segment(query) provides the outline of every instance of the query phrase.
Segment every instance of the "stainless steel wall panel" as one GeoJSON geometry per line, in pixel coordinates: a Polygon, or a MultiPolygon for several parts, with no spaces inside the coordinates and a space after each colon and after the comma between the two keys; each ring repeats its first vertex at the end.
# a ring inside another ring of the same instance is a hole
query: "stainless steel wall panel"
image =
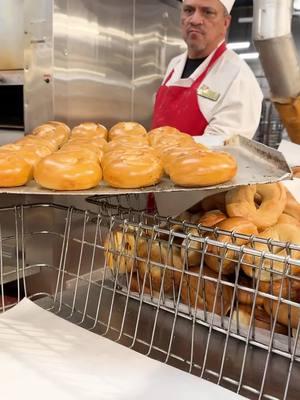
{"type": "MultiPolygon", "coordinates": [[[[80,122],[88,120],[99,121],[109,126],[117,119],[122,120],[130,118],[131,103],[132,53],[132,29],[133,9],[132,0],[115,0],[108,2],[89,0],[69,0],[65,15],[55,10],[54,21],[54,41],[60,49],[59,41],[64,39],[65,32],[67,32],[67,46],[62,53],[55,51],[55,58],[57,54],[61,59],[55,60],[55,113],[57,118],[66,120],[72,126],[80,122]],[[60,62],[64,55],[66,62],[60,62]],[[61,69],[57,68],[58,63],[62,64],[61,69]],[[67,109],[67,118],[63,117],[67,109]]],[[[56,4],[60,5],[62,1],[56,1],[56,4]]]]}
{"type": "Polygon", "coordinates": [[[162,1],[128,0],[97,1],[93,0],[41,0],[37,9],[35,0],[25,0],[25,6],[25,122],[27,130],[51,118],[67,122],[71,127],[83,121],[98,121],[110,127],[117,121],[128,120],[137,120],[149,127],[152,113],[154,95],[161,81],[170,58],[182,51],[178,24],[179,16],[179,3],[175,0],[162,1]]]}
{"type": "Polygon", "coordinates": [[[24,43],[25,47],[24,56],[24,107],[25,131],[28,132],[37,125],[44,122],[53,117],[53,57],[53,44],[52,27],[53,5],[52,0],[39,0],[39,6],[37,7],[36,0],[24,0],[24,43]]]}
{"type": "Polygon", "coordinates": [[[0,70],[22,70],[24,65],[24,35],[23,12],[24,14],[23,0],[0,0],[0,41],[1,45],[0,62],[0,70]]]}
{"type": "Polygon", "coordinates": [[[133,88],[134,92],[133,119],[139,121],[149,129],[151,124],[152,111],[156,92],[161,83],[170,59],[182,51],[183,42],[180,38],[179,23],[179,5],[177,1],[157,1],[155,4],[146,0],[136,0],[135,5],[135,23],[134,46],[134,67],[133,88]]]}

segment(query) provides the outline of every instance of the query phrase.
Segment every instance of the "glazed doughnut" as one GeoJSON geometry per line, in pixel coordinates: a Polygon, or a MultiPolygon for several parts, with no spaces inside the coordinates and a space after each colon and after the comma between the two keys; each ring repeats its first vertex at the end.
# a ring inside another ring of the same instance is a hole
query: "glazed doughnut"
{"type": "Polygon", "coordinates": [[[153,241],[150,250],[150,242],[144,241],[138,245],[138,257],[144,260],[138,260],[138,272],[141,280],[146,280],[146,285],[152,290],[159,292],[162,284],[162,280],[164,276],[163,287],[165,293],[173,290],[173,288],[178,286],[182,273],[173,269],[182,270],[183,268],[183,264],[180,257],[180,251],[178,247],[169,247],[168,243],[153,241]]]}
{"type": "Polygon", "coordinates": [[[13,152],[8,151],[0,152],[0,187],[15,187],[24,185],[31,179],[32,175],[32,166],[29,164],[21,157],[17,154],[13,152]]]}
{"type": "Polygon", "coordinates": [[[114,143],[115,144],[123,144],[132,146],[144,144],[143,145],[151,146],[149,144],[148,136],[136,136],[131,134],[131,135],[124,134],[124,135],[117,136],[110,142],[108,143],[110,144],[114,143]]]}
{"type": "Polygon", "coordinates": [[[286,205],[286,192],[284,186],[279,183],[274,183],[272,184],[262,184],[238,187],[227,192],[226,197],[226,206],[227,214],[231,217],[243,217],[251,221],[257,226],[259,230],[263,230],[275,224],[282,213],[286,205]],[[255,196],[257,192],[261,197],[262,201],[258,209],[255,201],[255,196]]]}
{"type": "Polygon", "coordinates": [[[66,154],[67,157],[69,153],[73,155],[71,156],[73,156],[86,159],[97,163],[100,165],[103,154],[104,153],[99,150],[87,147],[72,145],[66,145],[66,148],[65,146],[59,150],[56,154],[66,154]]]}
{"type": "Polygon", "coordinates": [[[71,144],[82,145],[80,144],[87,145],[85,144],[96,147],[105,151],[105,149],[108,144],[105,139],[98,137],[91,137],[91,138],[75,136],[76,137],[71,136],[71,137],[64,146],[71,144]]]}
{"type": "Polygon", "coordinates": [[[115,231],[107,235],[104,245],[106,265],[115,273],[123,274],[132,270],[136,270],[136,261],[135,257],[136,247],[136,241],[134,235],[131,233],[124,233],[121,231],[115,231]]]}
{"type": "MultiPolygon", "coordinates": [[[[259,272],[259,267],[261,263],[261,257],[245,254],[243,258],[243,263],[242,268],[247,276],[258,278],[262,281],[270,281],[271,279],[276,280],[281,279],[286,267],[284,263],[276,260],[272,261],[264,258],[261,270],[259,272]],[[277,271],[281,273],[273,273],[277,271]]],[[[260,237],[266,239],[271,239],[275,241],[300,245],[300,229],[296,226],[285,224],[276,224],[258,235],[260,237]]],[[[278,256],[287,257],[287,252],[285,248],[276,246],[272,246],[271,253],[278,256]]],[[[267,244],[254,242],[253,248],[262,252],[270,253],[270,250],[267,244]]],[[[292,275],[300,275],[300,267],[292,265],[289,268],[292,275]]],[[[300,259],[300,252],[296,250],[290,250],[290,257],[295,260],[300,259]]]]}
{"type": "Polygon", "coordinates": [[[102,162],[103,172],[103,176],[105,180],[110,186],[118,188],[138,188],[145,187],[157,184],[161,180],[163,173],[163,169],[161,161],[156,156],[149,152],[135,151],[137,152],[125,153],[119,153],[115,158],[114,153],[106,153],[103,158],[102,162]]]}
{"type": "Polygon", "coordinates": [[[38,126],[32,131],[33,136],[34,135],[37,135],[38,133],[43,132],[44,134],[52,132],[52,133],[56,131],[56,127],[52,124],[43,124],[38,126]]]}
{"type": "Polygon", "coordinates": [[[110,142],[104,147],[104,152],[107,153],[115,152],[117,151],[121,151],[122,153],[127,152],[130,148],[130,151],[135,150],[140,151],[140,150],[148,152],[153,152],[151,153],[156,154],[153,148],[152,148],[146,143],[140,142],[138,141],[134,143],[128,143],[120,142],[116,140],[114,140],[110,142]]]}
{"type": "MultiPolygon", "coordinates": [[[[221,264],[221,258],[224,253],[224,249],[220,247],[210,244],[207,248],[207,252],[205,255],[205,262],[213,271],[219,272],[219,268],[222,267],[222,273],[227,275],[233,273],[237,264],[238,256],[233,250],[227,250],[224,259],[223,264],[221,264]]],[[[243,218],[237,217],[229,218],[222,221],[218,225],[218,229],[221,230],[244,234],[247,235],[258,235],[257,227],[251,222],[243,218]]],[[[232,243],[238,246],[245,245],[248,241],[247,239],[243,239],[239,238],[234,239],[231,235],[218,234],[216,238],[215,234],[211,234],[209,237],[213,240],[224,243],[232,243]]]]}
{"type": "Polygon", "coordinates": [[[17,141],[16,140],[16,144],[22,145],[26,145],[29,144],[34,146],[39,145],[45,146],[49,149],[51,153],[57,151],[59,147],[58,141],[51,137],[47,139],[44,137],[40,137],[32,135],[26,135],[25,137],[17,141]]]}
{"type": "MultiPolygon", "coordinates": [[[[181,291],[181,299],[183,303],[195,308],[195,306],[200,309],[204,309],[209,312],[214,312],[219,315],[225,316],[230,311],[233,295],[233,288],[225,284],[220,281],[217,291],[218,275],[205,266],[204,267],[200,278],[200,267],[193,267],[189,268],[188,272],[184,273],[181,291]],[[215,298],[216,297],[215,309],[213,309],[215,298]],[[215,279],[213,280],[206,279],[207,277],[215,279]],[[198,275],[191,275],[191,273],[196,274],[198,275]]],[[[226,278],[222,277],[222,281],[227,281],[226,278]]]]}
{"type": "Polygon", "coordinates": [[[59,129],[63,130],[69,135],[71,131],[70,127],[66,124],[62,122],[58,121],[48,121],[47,124],[48,124],[55,127],[55,128],[59,128],[59,129]]]}
{"type": "Polygon", "coordinates": [[[34,167],[34,178],[37,183],[44,188],[58,190],[83,190],[92,188],[96,186],[100,183],[102,176],[102,172],[99,163],[87,159],[75,152],[62,153],[57,152],[43,159],[34,167]]]}
{"type": "MultiPolygon", "coordinates": [[[[252,323],[255,327],[255,328],[259,328],[267,330],[272,330],[274,322],[270,317],[270,316],[264,309],[259,307],[255,307],[254,313],[254,317],[252,323]]],[[[238,323],[238,326],[242,325],[249,326],[251,320],[252,306],[240,304],[236,310],[233,313],[232,319],[238,323]]],[[[288,332],[286,326],[282,325],[277,322],[275,326],[275,332],[286,335],[288,332]]]]}
{"type": "Polygon", "coordinates": [[[174,162],[169,165],[170,178],[176,185],[187,187],[200,187],[220,184],[229,181],[236,175],[237,169],[237,164],[235,159],[230,154],[223,152],[215,152],[195,151],[195,152],[178,157],[174,162]]]}
{"type": "Polygon", "coordinates": [[[156,128],[150,131],[149,131],[148,135],[150,143],[152,146],[156,146],[160,140],[162,138],[166,136],[168,137],[175,136],[181,136],[181,132],[177,129],[172,127],[167,126],[163,126],[165,127],[156,128]]]}
{"type": "Polygon", "coordinates": [[[8,144],[0,147],[0,152],[4,152],[7,151],[15,154],[24,160],[30,165],[33,167],[39,162],[41,158],[37,153],[36,149],[35,148],[31,148],[31,146],[23,146],[16,144],[8,144]]]}
{"type": "Polygon", "coordinates": [[[55,126],[52,124],[45,124],[38,127],[33,130],[32,134],[38,137],[46,138],[47,139],[51,139],[49,138],[56,140],[58,145],[60,146],[65,143],[68,139],[70,134],[70,130],[68,130],[63,126],[57,125],[59,126],[55,126]]]}
{"type": "Polygon", "coordinates": [[[176,135],[160,135],[157,137],[149,137],[149,140],[152,147],[162,149],[166,147],[168,148],[178,146],[182,146],[194,145],[196,144],[192,136],[184,133],[180,133],[176,135]]]}
{"type": "Polygon", "coordinates": [[[200,144],[193,143],[186,145],[182,145],[181,143],[177,143],[179,144],[165,146],[160,148],[158,146],[158,153],[163,163],[164,169],[167,175],[169,175],[169,165],[171,165],[176,159],[182,155],[189,154],[192,152],[197,151],[208,151],[208,149],[204,146],[200,144]]]}
{"type": "MultiPolygon", "coordinates": [[[[282,324],[286,326],[290,326],[292,328],[297,329],[300,317],[300,305],[290,305],[283,303],[279,303],[279,309],[277,317],[277,321],[282,324]]],[[[275,318],[278,304],[278,301],[267,299],[265,299],[264,304],[264,308],[268,315],[272,315],[273,319],[275,318]]]]}
{"type": "Polygon", "coordinates": [[[289,215],[300,221],[300,205],[290,192],[286,189],[286,193],[287,197],[286,205],[284,209],[284,213],[289,215]]]}
{"type": "Polygon", "coordinates": [[[165,126],[161,127],[155,128],[148,132],[149,136],[153,136],[163,134],[163,135],[168,134],[174,135],[182,133],[178,130],[179,129],[169,126],[165,126]]]}
{"type": "Polygon", "coordinates": [[[100,124],[92,122],[86,122],[85,123],[81,123],[81,124],[76,126],[72,129],[71,134],[73,136],[87,137],[92,136],[96,136],[102,138],[106,140],[108,135],[108,131],[106,127],[100,124]]]}
{"type": "Polygon", "coordinates": [[[127,135],[142,136],[147,137],[147,132],[145,128],[140,124],[136,122],[120,122],[116,124],[110,129],[108,134],[109,140],[112,140],[118,136],[123,135],[127,135]]]}

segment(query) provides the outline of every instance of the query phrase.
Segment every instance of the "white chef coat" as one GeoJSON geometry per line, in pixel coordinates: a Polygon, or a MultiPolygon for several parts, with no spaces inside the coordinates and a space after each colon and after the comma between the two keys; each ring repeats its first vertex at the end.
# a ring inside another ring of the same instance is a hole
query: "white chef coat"
{"type": "MultiPolygon", "coordinates": [[[[202,113],[208,122],[208,125],[201,139],[202,143],[212,146],[222,144],[232,136],[237,134],[242,135],[248,138],[252,138],[259,124],[260,118],[263,95],[259,85],[253,73],[244,60],[228,48],[212,67],[200,86],[206,86],[215,93],[219,95],[216,101],[203,97],[198,94],[198,103],[202,113]]],[[[164,81],[169,76],[171,71],[175,70],[172,76],[165,86],[173,86],[190,87],[206,68],[213,56],[214,52],[209,56],[205,60],[194,72],[191,76],[185,79],[180,79],[187,59],[187,52],[172,59],[168,67],[164,81]]]]}

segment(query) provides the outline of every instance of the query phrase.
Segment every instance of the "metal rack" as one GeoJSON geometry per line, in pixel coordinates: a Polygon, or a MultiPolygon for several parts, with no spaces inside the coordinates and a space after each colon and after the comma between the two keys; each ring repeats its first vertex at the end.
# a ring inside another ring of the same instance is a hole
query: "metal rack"
{"type": "Polygon", "coordinates": [[[262,104],[262,109],[260,123],[257,132],[255,136],[255,140],[259,141],[259,142],[271,147],[277,149],[282,139],[284,127],[282,122],[271,100],[265,98],[262,104]]]}
{"type": "Polygon", "coordinates": [[[99,207],[99,213],[53,204],[34,204],[0,208],[0,286],[3,311],[12,306],[5,303],[6,288],[5,281],[7,275],[4,246],[12,242],[16,249],[17,302],[24,296],[28,296],[44,308],[85,328],[107,337],[143,354],[209,380],[251,399],[299,399],[300,350],[298,346],[299,326],[293,328],[289,322],[284,335],[276,332],[279,303],[286,304],[289,310],[299,311],[300,305],[291,294],[293,282],[298,282],[297,276],[291,274],[291,268],[300,268],[300,247],[294,245],[198,226],[188,221],[179,221],[144,212],[144,202],[137,197],[127,197],[110,200],[89,199],[99,207]],[[254,318],[254,307],[259,297],[275,303],[275,312],[266,329],[257,328],[254,318]],[[253,305],[248,326],[236,317],[240,306],[238,300],[240,291],[251,294],[253,305]],[[279,293],[265,292],[259,289],[260,276],[269,260],[271,279],[280,282],[279,293]],[[244,263],[251,266],[258,279],[253,279],[251,286],[245,286],[240,280],[244,263]],[[215,259],[219,272],[210,275],[204,267],[207,255],[215,259]],[[192,249],[200,261],[197,273],[189,266],[189,257],[192,249]],[[222,275],[224,264],[229,261],[233,263],[233,273],[229,276],[222,275]],[[192,297],[192,279],[197,279],[193,294],[205,300],[201,308],[192,297]],[[164,250],[158,259],[152,259],[151,252],[153,246],[164,250]],[[213,287],[213,295],[209,303],[205,291],[207,287],[213,287]],[[258,242],[267,245],[267,251],[260,251],[255,248],[258,242]],[[152,276],[153,267],[160,275],[159,285],[152,276]],[[37,267],[40,271],[38,278],[27,273],[37,267]],[[122,239],[115,245],[112,239],[117,231],[122,239]],[[284,257],[276,255],[278,249],[285,249],[288,254],[284,257]],[[181,266],[174,262],[174,254],[180,254],[181,266]],[[230,293],[228,310],[224,305],[226,293],[230,293]],[[146,268],[143,276],[137,267],[141,262],[146,268]],[[147,251],[141,254],[138,247],[142,241],[147,251]],[[134,200],[138,201],[133,209],[125,206],[134,200]],[[184,287],[188,294],[184,303],[182,294],[184,287]],[[133,239],[132,246],[128,247],[128,235],[133,239]],[[221,241],[222,236],[228,238],[227,244],[221,241]],[[278,265],[282,265],[282,271],[278,271],[278,265]],[[286,291],[283,282],[288,282],[286,291]],[[248,262],[255,259],[255,265],[248,262]]]}

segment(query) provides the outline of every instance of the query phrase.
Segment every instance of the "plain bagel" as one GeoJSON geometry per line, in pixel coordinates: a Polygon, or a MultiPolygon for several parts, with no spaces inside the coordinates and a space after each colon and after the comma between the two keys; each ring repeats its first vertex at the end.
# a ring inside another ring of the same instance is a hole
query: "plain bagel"
{"type": "Polygon", "coordinates": [[[227,192],[226,195],[226,206],[227,214],[231,217],[242,217],[254,223],[260,231],[265,229],[277,223],[279,217],[283,212],[286,205],[286,191],[284,186],[279,183],[270,184],[254,185],[238,187],[227,192]],[[258,206],[254,200],[257,193],[261,199],[261,204],[258,206]]]}

